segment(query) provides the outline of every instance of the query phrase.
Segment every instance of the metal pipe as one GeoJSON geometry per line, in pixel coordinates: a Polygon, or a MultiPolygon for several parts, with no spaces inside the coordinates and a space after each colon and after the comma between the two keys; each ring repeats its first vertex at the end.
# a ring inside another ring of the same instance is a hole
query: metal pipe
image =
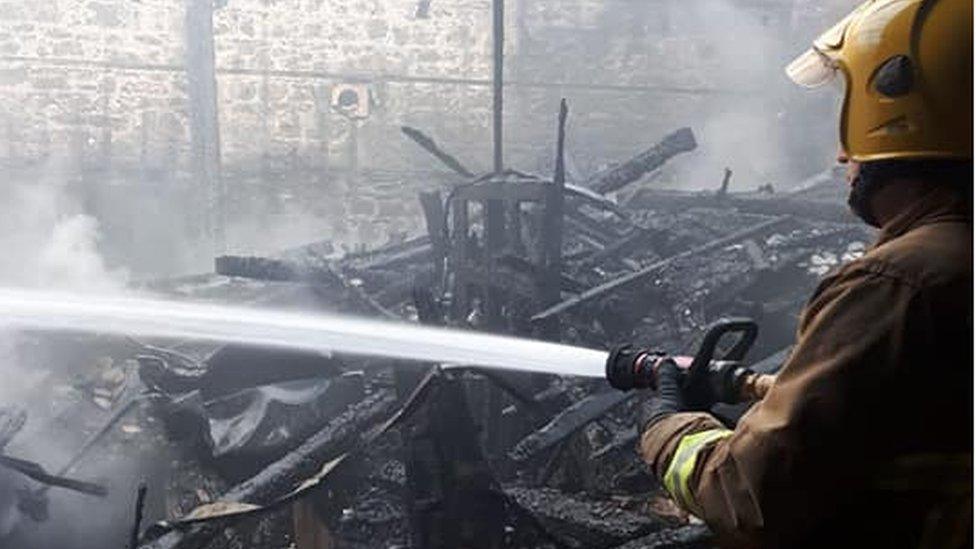
{"type": "Polygon", "coordinates": [[[493,90],[493,131],[494,173],[498,174],[503,171],[503,128],[502,124],[503,104],[503,76],[504,54],[504,0],[492,0],[493,14],[493,78],[492,82],[493,90]]]}

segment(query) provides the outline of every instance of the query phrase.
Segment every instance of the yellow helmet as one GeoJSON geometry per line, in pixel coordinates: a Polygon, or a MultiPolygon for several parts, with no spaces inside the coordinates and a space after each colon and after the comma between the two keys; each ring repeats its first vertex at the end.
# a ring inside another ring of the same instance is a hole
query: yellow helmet
{"type": "Polygon", "coordinates": [[[973,135],[973,0],[868,0],[814,41],[813,47],[788,65],[785,71],[793,81],[805,87],[814,87],[825,83],[839,71],[845,76],[846,88],[840,122],[840,143],[849,158],[861,162],[886,159],[939,158],[972,159],[973,135]]]}

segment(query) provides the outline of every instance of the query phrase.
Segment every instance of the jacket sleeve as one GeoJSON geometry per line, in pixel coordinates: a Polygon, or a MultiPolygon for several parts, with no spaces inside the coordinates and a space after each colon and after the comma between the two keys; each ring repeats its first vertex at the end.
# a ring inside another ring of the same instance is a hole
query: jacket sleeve
{"type": "Polygon", "coordinates": [[[897,370],[915,290],[899,280],[854,264],[822,284],[801,317],[796,346],[769,393],[742,418],[733,432],[726,429],[708,414],[678,413],[649,427],[641,438],[641,454],[680,506],[703,519],[727,544],[744,546],[780,545],[802,537],[836,507],[845,492],[864,480],[870,428],[882,420],[879,392],[885,373],[897,370]]]}

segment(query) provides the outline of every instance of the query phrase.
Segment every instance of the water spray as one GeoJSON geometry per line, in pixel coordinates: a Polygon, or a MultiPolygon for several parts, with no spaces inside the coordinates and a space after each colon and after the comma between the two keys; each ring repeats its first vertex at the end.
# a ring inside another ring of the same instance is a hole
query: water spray
{"type": "MultiPolygon", "coordinates": [[[[0,289],[0,326],[48,330],[107,333],[148,337],[188,338],[441,363],[445,367],[472,366],[537,373],[598,378],[605,377],[613,387],[623,390],[654,388],[656,360],[662,353],[648,350],[604,351],[548,342],[478,332],[326,314],[314,314],[132,297],[97,296],[15,289],[0,289]]],[[[744,391],[760,386],[758,377],[740,362],[757,337],[756,323],[745,318],[719,321],[708,330],[695,357],[671,357],[684,369],[689,386],[708,387],[715,400],[731,402],[762,395],[743,395],[744,391]],[[720,341],[725,335],[737,335],[736,343],[718,359],[714,358],[720,341]]]]}
{"type": "Polygon", "coordinates": [[[541,341],[468,331],[320,313],[303,313],[132,297],[97,296],[15,289],[0,289],[0,326],[50,330],[105,333],[136,336],[208,340],[443,363],[446,367],[461,365],[589,377],[603,377],[607,352],[541,341]]]}

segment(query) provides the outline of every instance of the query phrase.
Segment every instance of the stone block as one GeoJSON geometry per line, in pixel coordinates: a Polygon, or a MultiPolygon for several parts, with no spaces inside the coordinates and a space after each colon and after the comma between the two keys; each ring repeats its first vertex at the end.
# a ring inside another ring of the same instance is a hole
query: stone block
{"type": "Polygon", "coordinates": [[[370,199],[357,197],[349,200],[349,213],[356,215],[372,216],[377,214],[377,201],[370,199]]]}
{"type": "Polygon", "coordinates": [[[26,82],[28,77],[28,73],[26,68],[22,66],[17,67],[4,67],[0,68],[0,86],[14,86],[26,82]]]}
{"type": "Polygon", "coordinates": [[[113,4],[93,3],[88,6],[92,22],[98,26],[110,28],[123,26],[124,22],[124,17],[122,13],[122,3],[113,4]]]}

